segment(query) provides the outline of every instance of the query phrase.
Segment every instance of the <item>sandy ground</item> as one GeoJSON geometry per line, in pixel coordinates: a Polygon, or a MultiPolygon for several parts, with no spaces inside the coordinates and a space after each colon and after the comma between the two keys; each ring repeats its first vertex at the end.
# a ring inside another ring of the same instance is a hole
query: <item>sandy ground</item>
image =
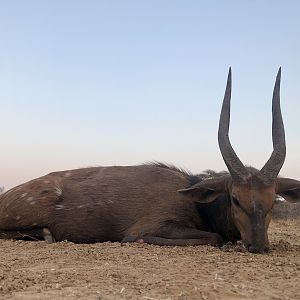
{"type": "Polygon", "coordinates": [[[272,253],[262,255],[245,252],[239,247],[226,247],[222,249],[207,246],[185,247],[164,247],[136,244],[121,245],[117,243],[111,243],[84,245],[79,245],[67,242],[48,244],[44,242],[35,242],[0,240],[0,299],[143,299],[147,300],[162,299],[294,299],[300,299],[300,219],[296,220],[276,220],[271,223],[270,235],[272,253]]]}

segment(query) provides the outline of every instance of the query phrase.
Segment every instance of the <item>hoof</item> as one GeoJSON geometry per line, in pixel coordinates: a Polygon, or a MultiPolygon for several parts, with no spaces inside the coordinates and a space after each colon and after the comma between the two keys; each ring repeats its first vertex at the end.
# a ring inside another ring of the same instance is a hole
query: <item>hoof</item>
{"type": "Polygon", "coordinates": [[[48,228],[43,228],[43,236],[45,241],[50,244],[53,243],[57,242],[56,241],[55,239],[48,228]]]}

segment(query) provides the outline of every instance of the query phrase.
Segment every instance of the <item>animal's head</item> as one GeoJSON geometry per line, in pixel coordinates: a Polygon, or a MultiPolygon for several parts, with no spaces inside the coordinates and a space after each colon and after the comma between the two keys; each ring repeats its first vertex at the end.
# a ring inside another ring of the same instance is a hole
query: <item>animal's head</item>
{"type": "Polygon", "coordinates": [[[228,136],[230,119],[231,81],[231,70],[230,68],[219,124],[218,139],[220,150],[229,172],[229,174],[221,177],[205,180],[189,188],[179,191],[190,196],[196,201],[203,203],[207,203],[212,201],[216,201],[221,194],[227,193],[230,200],[230,204],[231,215],[234,222],[241,235],[242,241],[249,251],[254,252],[264,252],[268,250],[269,244],[267,231],[270,221],[275,198],[277,194],[292,202],[300,201],[300,182],[292,179],[277,177],[285,159],[286,153],[285,135],[280,106],[280,88],[281,68],[278,72],[273,93],[272,108],[272,127],[273,149],[272,155],[260,171],[253,168],[245,167],[236,154],[232,147],[228,136]]]}

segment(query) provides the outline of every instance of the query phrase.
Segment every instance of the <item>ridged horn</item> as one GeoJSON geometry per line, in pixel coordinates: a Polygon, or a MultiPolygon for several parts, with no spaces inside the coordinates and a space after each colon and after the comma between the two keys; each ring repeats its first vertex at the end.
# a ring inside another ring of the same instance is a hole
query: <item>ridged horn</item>
{"type": "Polygon", "coordinates": [[[224,97],[223,102],[219,123],[218,138],[219,147],[224,161],[230,173],[233,180],[236,181],[240,181],[244,182],[249,175],[248,171],[238,157],[232,147],[230,142],[228,132],[229,134],[230,114],[231,90],[231,68],[230,66],[227,81],[226,89],[224,97]]]}
{"type": "Polygon", "coordinates": [[[273,147],[273,151],[269,159],[263,167],[260,172],[266,182],[270,183],[274,181],[277,177],[277,176],[281,169],[285,160],[286,154],[286,150],[285,133],[280,104],[280,91],[281,71],[281,67],[280,67],[277,75],[273,93],[272,106],[272,133],[273,147]]]}

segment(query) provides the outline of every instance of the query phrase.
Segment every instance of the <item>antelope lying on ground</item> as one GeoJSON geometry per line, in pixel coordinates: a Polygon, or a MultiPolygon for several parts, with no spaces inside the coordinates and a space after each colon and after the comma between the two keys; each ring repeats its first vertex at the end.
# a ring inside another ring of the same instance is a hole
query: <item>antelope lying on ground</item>
{"type": "Polygon", "coordinates": [[[23,184],[6,192],[0,199],[0,237],[19,239],[28,237],[44,239],[49,242],[66,240],[81,243],[113,241],[130,242],[142,242],[160,245],[201,245],[205,244],[220,245],[229,241],[234,242],[241,239],[250,252],[263,252],[268,250],[268,236],[267,232],[276,193],[290,201],[300,200],[300,181],[277,177],[285,159],[286,150],[284,129],[280,106],[280,69],[277,76],[273,94],[272,119],[273,152],[270,158],[260,171],[250,167],[245,167],[234,152],[228,137],[230,114],[231,84],[231,71],[230,69],[219,123],[218,141],[221,152],[229,173],[213,178],[206,178],[194,175],[171,166],[158,163],[123,167],[104,167],[86,168],[67,171],[55,172],[23,184]]]}

